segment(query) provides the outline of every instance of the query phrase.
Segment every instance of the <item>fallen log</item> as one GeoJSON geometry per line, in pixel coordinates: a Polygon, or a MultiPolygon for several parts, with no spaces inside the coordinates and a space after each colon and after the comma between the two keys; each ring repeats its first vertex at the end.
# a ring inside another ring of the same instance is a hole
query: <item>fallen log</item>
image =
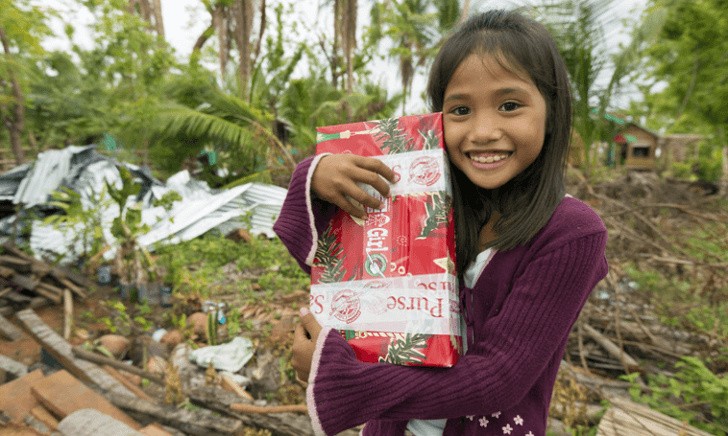
{"type": "Polygon", "coordinates": [[[1,335],[10,341],[15,341],[21,339],[23,335],[21,330],[13,324],[7,319],[4,316],[0,315],[0,335],[1,335]]]}
{"type": "Polygon", "coordinates": [[[617,358],[622,364],[626,372],[631,372],[640,371],[640,366],[638,362],[621,348],[608,338],[599,332],[588,324],[584,323],[581,327],[584,329],[585,333],[601,346],[613,357],[617,358]]]}
{"type": "Polygon", "coordinates": [[[237,435],[242,433],[244,425],[241,421],[217,415],[206,409],[189,410],[170,406],[153,404],[137,398],[125,396],[112,396],[110,399],[113,404],[140,421],[154,421],[180,430],[189,435],[202,436],[213,435],[237,435]]]}
{"type": "Polygon", "coordinates": [[[230,405],[231,410],[243,413],[265,414],[288,413],[308,413],[307,405],[303,404],[290,405],[268,406],[257,406],[252,404],[240,403],[234,403],[230,405]]]}
{"type": "Polygon", "coordinates": [[[96,363],[102,365],[107,365],[116,369],[122,370],[126,372],[140,376],[164,387],[165,383],[163,378],[157,375],[134,366],[102,355],[85,350],[78,346],[72,348],[72,353],[81,359],[96,363]]]}
{"type": "Polygon", "coordinates": [[[82,381],[96,385],[104,391],[116,396],[123,396],[134,397],[134,394],[105,371],[95,364],[75,357],[72,351],[72,346],[57,333],[42,321],[32,309],[26,309],[16,313],[17,318],[32,337],[55,359],[67,370],[73,375],[82,381]]]}
{"type": "Polygon", "coordinates": [[[240,397],[219,387],[203,386],[198,388],[190,389],[187,393],[192,403],[199,405],[232,417],[242,422],[245,426],[269,430],[272,434],[284,436],[293,436],[312,435],[313,431],[310,420],[307,415],[303,415],[291,413],[269,414],[246,414],[232,410],[231,405],[240,403],[240,397]]]}
{"type": "Polygon", "coordinates": [[[668,416],[642,405],[627,399],[609,398],[611,404],[601,420],[597,429],[597,436],[620,436],[624,435],[637,436],[671,436],[675,435],[696,436],[710,436],[710,434],[677,419],[668,416]]]}

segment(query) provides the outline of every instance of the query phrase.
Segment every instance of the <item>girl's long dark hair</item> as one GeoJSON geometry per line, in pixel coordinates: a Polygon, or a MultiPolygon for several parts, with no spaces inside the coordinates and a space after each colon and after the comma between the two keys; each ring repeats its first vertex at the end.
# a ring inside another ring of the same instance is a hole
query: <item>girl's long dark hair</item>
{"type": "Polygon", "coordinates": [[[505,68],[519,75],[527,74],[539,90],[546,101],[547,112],[544,143],[541,153],[529,167],[500,188],[488,190],[477,187],[458,169],[452,164],[454,206],[455,210],[457,262],[458,271],[462,274],[478,253],[478,235],[483,225],[497,212],[501,215],[494,227],[497,238],[488,245],[502,251],[528,243],[547,222],[565,193],[564,178],[571,128],[571,98],[567,70],[553,39],[544,26],[514,11],[492,10],[472,17],[457,28],[444,43],[434,61],[430,73],[427,91],[433,112],[442,111],[445,90],[455,70],[465,58],[472,54],[493,56],[505,68]]]}

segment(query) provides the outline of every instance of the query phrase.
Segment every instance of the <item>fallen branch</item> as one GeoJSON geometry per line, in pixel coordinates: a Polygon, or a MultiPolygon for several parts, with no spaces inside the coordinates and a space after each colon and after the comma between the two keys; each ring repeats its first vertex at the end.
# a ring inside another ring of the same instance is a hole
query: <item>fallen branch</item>
{"type": "Polygon", "coordinates": [[[81,359],[103,365],[108,365],[114,368],[122,370],[142,377],[157,384],[164,386],[165,384],[164,379],[160,376],[120,361],[85,350],[77,346],[72,348],[73,354],[81,359]]]}
{"type": "Polygon", "coordinates": [[[231,410],[244,413],[266,414],[283,413],[309,413],[306,404],[272,406],[259,406],[241,403],[235,403],[230,405],[231,410]]]}
{"type": "Polygon", "coordinates": [[[627,372],[634,371],[640,371],[640,366],[638,362],[608,338],[600,333],[588,324],[584,323],[582,327],[586,333],[612,356],[618,359],[624,366],[627,372]]]}

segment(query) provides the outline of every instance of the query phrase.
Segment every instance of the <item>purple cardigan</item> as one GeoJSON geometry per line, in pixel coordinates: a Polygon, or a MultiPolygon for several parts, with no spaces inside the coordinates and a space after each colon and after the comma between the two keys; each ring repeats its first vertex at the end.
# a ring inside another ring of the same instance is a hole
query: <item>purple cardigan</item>
{"type": "MultiPolygon", "coordinates": [[[[351,348],[337,332],[324,327],[317,342],[307,389],[307,402],[315,433],[331,435],[366,422],[364,435],[402,435],[409,419],[448,419],[444,435],[544,435],[553,386],[571,329],[592,289],[608,273],[605,252],[607,233],[604,224],[592,209],[575,198],[565,197],[543,229],[527,245],[494,254],[473,289],[462,288],[461,295],[468,331],[468,350],[455,366],[448,368],[423,368],[358,362],[351,348]]],[[[308,272],[315,252],[317,238],[336,207],[310,196],[310,176],[317,163],[317,157],[302,161],[293,174],[286,199],[274,229],[299,264],[308,272]]]]}

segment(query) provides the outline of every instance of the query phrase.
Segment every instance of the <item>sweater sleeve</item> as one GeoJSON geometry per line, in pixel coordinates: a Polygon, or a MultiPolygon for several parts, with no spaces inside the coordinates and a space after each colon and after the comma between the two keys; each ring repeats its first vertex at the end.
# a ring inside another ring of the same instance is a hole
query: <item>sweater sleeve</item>
{"type": "Polygon", "coordinates": [[[328,154],[321,154],[307,158],[298,164],[292,175],[287,194],[279,216],[273,226],[275,232],[304,271],[309,273],[317,246],[318,236],[324,229],[338,207],[317,198],[311,193],[311,178],[320,159],[328,154]]]}
{"type": "Polygon", "coordinates": [[[591,290],[606,274],[605,246],[607,237],[605,230],[583,235],[540,251],[515,280],[511,291],[497,314],[488,319],[479,330],[487,333],[451,368],[430,368],[360,363],[344,339],[334,331],[324,330],[319,338],[307,390],[309,409],[315,429],[321,434],[334,434],[373,419],[398,420],[451,418],[489,413],[510,408],[518,403],[534,385],[537,379],[567,336],[591,290]]]}

